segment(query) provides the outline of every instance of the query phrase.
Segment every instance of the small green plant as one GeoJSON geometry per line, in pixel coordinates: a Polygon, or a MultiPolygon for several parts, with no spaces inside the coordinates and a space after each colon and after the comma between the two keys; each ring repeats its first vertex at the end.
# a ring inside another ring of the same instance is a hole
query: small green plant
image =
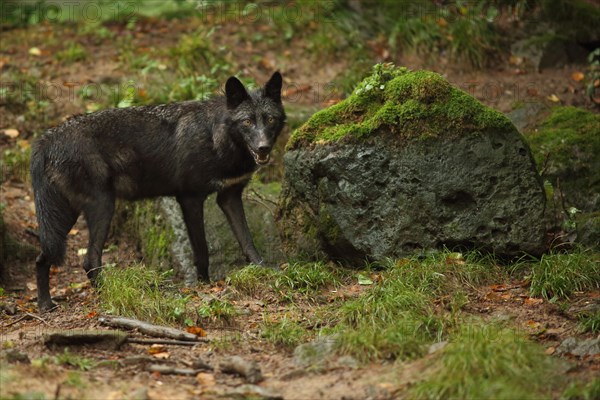
{"type": "Polygon", "coordinates": [[[85,388],[87,386],[84,381],[80,372],[76,371],[69,371],[66,378],[64,382],[65,385],[81,389],[85,388]]]}
{"type": "Polygon", "coordinates": [[[284,317],[273,323],[267,316],[263,316],[264,320],[261,332],[261,336],[272,343],[288,348],[293,348],[301,343],[305,342],[308,335],[307,330],[299,323],[293,319],[286,317],[284,317]]]}
{"type": "Polygon", "coordinates": [[[598,333],[600,332],[600,310],[596,310],[595,312],[582,312],[578,314],[579,324],[580,324],[580,328],[583,332],[598,333]]]}
{"type": "Polygon", "coordinates": [[[462,325],[449,339],[449,344],[441,351],[441,367],[432,372],[429,378],[417,384],[410,392],[410,397],[438,399],[447,398],[541,398],[550,396],[553,389],[561,382],[560,369],[555,365],[556,361],[546,356],[541,348],[512,330],[491,324],[471,324],[462,325]]]}
{"type": "Polygon", "coordinates": [[[559,398],[561,400],[594,400],[600,398],[600,378],[593,378],[591,381],[583,383],[584,382],[574,382],[569,385],[563,392],[559,398]]]}
{"type": "Polygon", "coordinates": [[[105,266],[100,276],[98,294],[102,308],[112,314],[137,318],[148,321],[160,323],[183,323],[188,315],[187,306],[190,298],[179,293],[169,279],[173,271],[160,272],[152,268],[139,264],[123,268],[113,264],[105,266]]]}
{"type": "Polygon", "coordinates": [[[68,348],[65,348],[63,353],[58,355],[54,357],[55,364],[62,365],[71,366],[77,368],[82,371],[87,371],[91,369],[95,366],[95,362],[92,360],[70,352],[68,348]]]}
{"type": "Polygon", "coordinates": [[[28,141],[24,140],[18,140],[16,145],[14,147],[4,150],[3,157],[0,163],[0,168],[2,175],[0,179],[2,182],[8,178],[14,178],[24,182],[29,182],[29,166],[31,151],[31,147],[28,141]]]}
{"type": "Polygon", "coordinates": [[[532,296],[541,296],[552,302],[563,299],[567,299],[574,291],[597,290],[600,286],[600,259],[598,254],[582,250],[577,250],[570,253],[557,253],[545,254],[538,263],[534,263],[531,267],[531,286],[530,291],[532,296]]]}
{"type": "Polygon", "coordinates": [[[591,100],[596,104],[600,104],[600,48],[596,48],[595,50],[591,52],[588,56],[588,60],[589,64],[587,81],[586,88],[586,93],[590,100],[591,100]]]}
{"type": "Polygon", "coordinates": [[[238,315],[238,313],[234,305],[228,301],[214,298],[207,302],[206,302],[196,309],[197,314],[200,319],[213,322],[218,321],[228,323],[232,322],[234,318],[238,315]]]}
{"type": "Polygon", "coordinates": [[[83,47],[78,43],[70,43],[67,48],[63,50],[56,53],[55,56],[56,60],[61,62],[72,63],[85,60],[87,57],[87,53],[83,47]]]}

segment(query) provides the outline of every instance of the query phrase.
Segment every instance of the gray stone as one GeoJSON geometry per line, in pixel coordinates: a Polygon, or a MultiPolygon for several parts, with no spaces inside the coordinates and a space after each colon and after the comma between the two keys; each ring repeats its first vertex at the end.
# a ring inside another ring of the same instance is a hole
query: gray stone
{"type": "Polygon", "coordinates": [[[323,366],[327,360],[334,352],[336,342],[336,338],[331,336],[323,336],[325,337],[320,337],[311,342],[298,345],[294,350],[294,363],[300,367],[319,366],[323,366]]]}
{"type": "Polygon", "coordinates": [[[290,151],[284,156],[285,178],[281,202],[280,223],[288,250],[309,257],[327,254],[332,258],[361,263],[364,259],[403,256],[422,249],[462,246],[493,251],[501,255],[516,255],[522,252],[538,254],[543,250],[543,215],[545,200],[541,182],[527,144],[519,133],[514,129],[502,132],[494,131],[454,138],[436,138],[406,143],[396,142],[391,135],[383,135],[364,143],[318,145],[290,151]]]}
{"type": "Polygon", "coordinates": [[[526,129],[531,128],[539,124],[541,118],[550,108],[541,102],[529,102],[507,114],[507,116],[519,131],[521,132],[526,129]]]}
{"type": "Polygon", "coordinates": [[[566,339],[560,344],[556,350],[557,354],[572,354],[579,357],[588,356],[594,356],[600,353],[600,336],[590,339],[582,339],[575,337],[570,337],[566,339]]]}

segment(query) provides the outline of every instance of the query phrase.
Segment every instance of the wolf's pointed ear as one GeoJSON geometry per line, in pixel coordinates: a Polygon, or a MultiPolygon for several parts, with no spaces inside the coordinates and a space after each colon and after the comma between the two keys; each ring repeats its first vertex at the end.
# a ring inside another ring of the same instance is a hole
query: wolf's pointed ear
{"type": "Polygon", "coordinates": [[[277,102],[281,102],[282,77],[279,71],[276,71],[265,85],[264,91],[266,96],[277,102]]]}
{"type": "Polygon", "coordinates": [[[227,107],[230,109],[234,109],[238,107],[241,103],[249,98],[249,96],[243,84],[237,78],[232,76],[228,79],[226,83],[225,88],[227,103],[227,107]]]}

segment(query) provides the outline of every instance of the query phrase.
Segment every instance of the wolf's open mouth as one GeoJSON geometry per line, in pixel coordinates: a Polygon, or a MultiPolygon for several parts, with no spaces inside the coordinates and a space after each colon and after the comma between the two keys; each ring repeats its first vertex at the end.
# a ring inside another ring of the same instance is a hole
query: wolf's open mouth
{"type": "Polygon", "coordinates": [[[270,154],[268,153],[263,155],[256,152],[249,148],[249,150],[253,157],[255,161],[258,165],[264,165],[268,163],[270,159],[270,154]]]}

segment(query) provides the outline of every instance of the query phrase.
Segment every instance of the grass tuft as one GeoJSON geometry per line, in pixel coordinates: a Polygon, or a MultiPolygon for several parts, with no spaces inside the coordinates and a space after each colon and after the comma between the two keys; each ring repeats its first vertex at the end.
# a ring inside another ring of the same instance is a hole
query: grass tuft
{"type": "Polygon", "coordinates": [[[173,286],[169,278],[173,271],[161,272],[138,263],[127,268],[122,268],[115,265],[105,265],[100,276],[98,295],[102,308],[107,312],[112,314],[136,318],[146,321],[160,323],[166,323],[183,322],[187,313],[186,308],[189,298],[174,290],[164,290],[168,286],[173,286]]]}
{"type": "Polygon", "coordinates": [[[273,283],[273,287],[280,291],[285,291],[289,290],[296,291],[303,294],[313,294],[326,287],[331,286],[336,286],[340,284],[340,280],[336,273],[331,267],[321,262],[314,263],[297,263],[289,265],[280,275],[278,275],[273,283]]]}
{"type": "Polygon", "coordinates": [[[371,360],[380,358],[399,359],[410,359],[425,355],[428,345],[443,338],[456,324],[459,310],[469,301],[464,287],[482,283],[499,276],[499,269],[492,260],[473,255],[465,257],[460,253],[454,253],[446,251],[429,255],[423,259],[416,258],[384,261],[378,266],[386,270],[381,275],[380,281],[356,299],[346,303],[337,311],[340,352],[353,355],[362,360],[371,360]],[[447,308],[451,313],[444,313],[447,308]]]}
{"type": "Polygon", "coordinates": [[[293,348],[306,341],[308,334],[307,330],[299,323],[293,319],[287,317],[283,317],[278,321],[272,322],[265,318],[261,332],[261,336],[270,342],[288,348],[293,348]]]}
{"type": "Polygon", "coordinates": [[[538,345],[528,341],[513,330],[494,325],[465,324],[454,334],[450,337],[450,343],[445,347],[441,356],[441,366],[427,379],[419,383],[413,388],[409,397],[434,399],[455,398],[529,398],[548,397],[551,393],[552,388],[560,382],[560,370],[553,359],[546,356],[538,345]]]}
{"type": "Polygon", "coordinates": [[[278,272],[272,269],[254,265],[249,265],[230,274],[226,279],[227,283],[241,293],[252,296],[262,293],[269,289],[271,284],[278,272]]]}
{"type": "Polygon", "coordinates": [[[596,290],[600,288],[600,259],[598,254],[593,253],[582,250],[578,250],[570,253],[557,253],[543,255],[538,264],[533,264],[531,272],[531,286],[530,290],[532,296],[541,296],[548,300],[553,302],[559,300],[569,298],[572,293],[579,291],[592,290],[596,290]]]}

